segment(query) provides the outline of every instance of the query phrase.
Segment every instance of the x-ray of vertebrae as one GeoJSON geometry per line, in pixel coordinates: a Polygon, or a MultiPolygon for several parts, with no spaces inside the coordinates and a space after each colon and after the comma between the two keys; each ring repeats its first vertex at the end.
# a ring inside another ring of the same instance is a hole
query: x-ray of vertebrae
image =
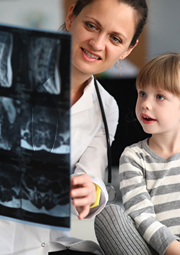
{"type": "Polygon", "coordinates": [[[70,184],[70,54],[71,44],[70,35],[67,34],[13,27],[0,25],[0,216],[11,218],[34,224],[41,224],[61,228],[70,228],[70,200],[69,196],[70,184]]]}
{"type": "Polygon", "coordinates": [[[52,94],[60,94],[60,76],[58,71],[59,65],[58,67],[58,62],[60,55],[60,46],[58,41],[53,39],[48,39],[44,40],[44,38],[34,38],[30,41],[28,53],[29,57],[29,77],[31,81],[31,85],[32,84],[36,86],[40,86],[42,84],[47,91],[52,94]],[[50,51],[49,49],[54,49],[50,51]]]}
{"type": "Polygon", "coordinates": [[[12,72],[11,61],[12,51],[13,41],[13,37],[11,33],[1,31],[0,34],[0,60],[1,58],[0,65],[0,86],[5,87],[10,87],[12,84],[12,72]]]}

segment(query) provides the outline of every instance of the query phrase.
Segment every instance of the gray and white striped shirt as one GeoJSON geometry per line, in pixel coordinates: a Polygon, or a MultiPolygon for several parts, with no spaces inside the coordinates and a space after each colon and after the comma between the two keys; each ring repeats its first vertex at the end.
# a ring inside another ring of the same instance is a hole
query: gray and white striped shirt
{"type": "Polygon", "coordinates": [[[147,143],[147,139],[139,142],[128,147],[126,147],[120,158],[120,189],[122,194],[123,202],[126,212],[134,221],[137,229],[143,238],[160,254],[164,254],[170,243],[176,239],[180,240],[180,153],[174,155],[167,159],[162,158],[153,152],[149,147],[147,143]]]}

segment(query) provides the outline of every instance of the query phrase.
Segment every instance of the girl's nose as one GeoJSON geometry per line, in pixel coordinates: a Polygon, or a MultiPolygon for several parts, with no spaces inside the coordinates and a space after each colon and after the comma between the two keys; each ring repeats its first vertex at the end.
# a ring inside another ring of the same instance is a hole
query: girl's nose
{"type": "Polygon", "coordinates": [[[146,98],[147,99],[143,101],[141,105],[142,108],[144,109],[148,109],[148,111],[151,107],[150,101],[146,98]]]}
{"type": "Polygon", "coordinates": [[[93,48],[94,50],[101,51],[105,49],[105,39],[103,35],[98,34],[98,35],[93,37],[93,38],[90,39],[89,43],[93,48]]]}

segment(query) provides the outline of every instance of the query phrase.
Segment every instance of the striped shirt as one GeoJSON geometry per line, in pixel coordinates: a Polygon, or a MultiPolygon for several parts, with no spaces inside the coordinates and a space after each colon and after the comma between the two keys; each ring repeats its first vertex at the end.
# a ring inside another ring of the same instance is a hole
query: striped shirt
{"type": "Polygon", "coordinates": [[[139,142],[128,147],[126,147],[120,158],[120,188],[126,213],[134,220],[137,230],[150,246],[151,246],[160,254],[164,254],[170,243],[176,239],[180,240],[180,153],[174,155],[167,159],[162,158],[153,152],[149,147],[147,143],[147,139],[139,142]]]}

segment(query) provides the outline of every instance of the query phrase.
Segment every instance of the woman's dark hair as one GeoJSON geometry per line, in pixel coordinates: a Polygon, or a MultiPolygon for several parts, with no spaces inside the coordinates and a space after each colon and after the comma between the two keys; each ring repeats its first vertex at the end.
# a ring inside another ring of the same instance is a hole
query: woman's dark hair
{"type": "MultiPolygon", "coordinates": [[[[147,19],[148,13],[148,7],[146,1],[147,0],[117,0],[118,2],[123,3],[131,7],[136,11],[137,15],[136,30],[134,35],[130,44],[130,47],[133,47],[142,31],[147,19]]],[[[84,7],[97,0],[77,0],[75,4],[75,6],[73,10],[73,14],[77,17],[84,7]]],[[[64,23],[61,28],[61,30],[66,30],[66,27],[64,23]]]]}

